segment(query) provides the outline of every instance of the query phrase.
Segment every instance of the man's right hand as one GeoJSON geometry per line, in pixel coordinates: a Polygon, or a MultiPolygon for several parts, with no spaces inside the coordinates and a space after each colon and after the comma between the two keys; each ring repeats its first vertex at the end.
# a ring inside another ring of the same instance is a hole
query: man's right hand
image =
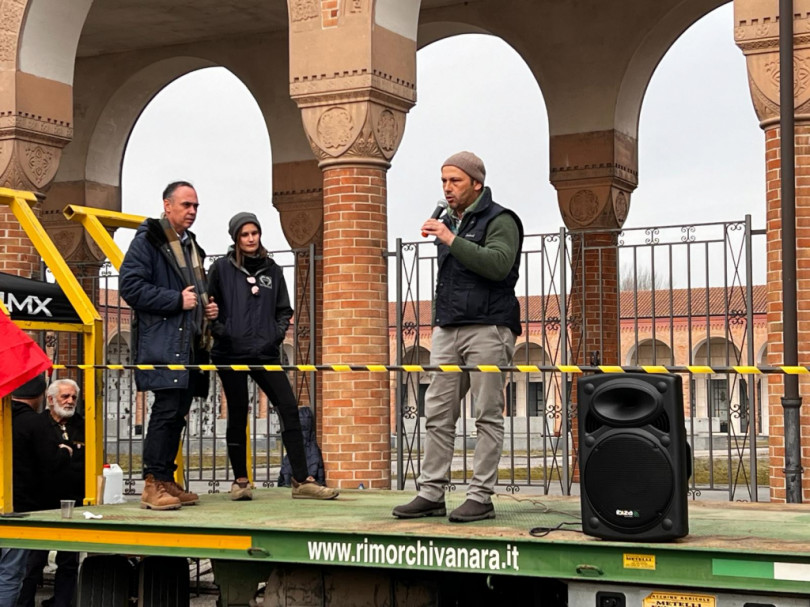
{"type": "Polygon", "coordinates": [[[189,310],[194,309],[197,305],[198,295],[194,292],[195,286],[187,286],[182,292],[182,310],[189,310]]]}

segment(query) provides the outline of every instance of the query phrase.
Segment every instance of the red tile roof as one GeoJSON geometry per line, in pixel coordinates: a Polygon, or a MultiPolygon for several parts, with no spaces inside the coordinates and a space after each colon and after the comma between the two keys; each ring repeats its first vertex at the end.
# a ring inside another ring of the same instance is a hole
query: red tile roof
{"type": "MultiPolygon", "coordinates": [[[[736,311],[745,314],[745,290],[739,287],[731,288],[714,287],[707,289],[703,288],[683,289],[659,289],[654,291],[622,292],[620,301],[621,319],[652,318],[653,296],[655,300],[655,317],[695,317],[706,316],[708,297],[709,316],[734,315],[736,311]]],[[[560,317],[558,295],[539,296],[519,297],[522,319],[526,318],[525,304],[528,299],[528,317],[529,321],[540,321],[560,317]]],[[[767,285],[755,285],[752,290],[753,296],[753,314],[762,314],[766,313],[767,285]]],[[[429,325],[431,321],[431,301],[422,300],[418,305],[419,325],[429,325]]],[[[418,307],[412,302],[405,304],[403,322],[415,322],[418,307]]],[[[389,317],[392,323],[395,318],[396,303],[389,303],[389,317]]]]}

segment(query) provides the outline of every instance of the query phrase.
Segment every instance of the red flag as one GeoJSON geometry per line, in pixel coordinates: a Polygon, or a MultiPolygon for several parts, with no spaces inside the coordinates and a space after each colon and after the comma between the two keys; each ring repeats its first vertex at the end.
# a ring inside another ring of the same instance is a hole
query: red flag
{"type": "Polygon", "coordinates": [[[0,398],[5,396],[37,375],[51,368],[52,362],[41,348],[30,337],[14,324],[6,314],[0,312],[0,361],[4,361],[0,367],[0,398]]]}

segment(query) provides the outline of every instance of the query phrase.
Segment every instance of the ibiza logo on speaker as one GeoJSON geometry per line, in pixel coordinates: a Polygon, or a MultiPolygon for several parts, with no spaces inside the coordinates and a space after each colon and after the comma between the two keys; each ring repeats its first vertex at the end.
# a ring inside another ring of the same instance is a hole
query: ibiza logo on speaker
{"type": "Polygon", "coordinates": [[[616,509],[615,513],[616,516],[628,519],[639,518],[640,516],[639,512],[635,510],[620,509],[616,509]]]}

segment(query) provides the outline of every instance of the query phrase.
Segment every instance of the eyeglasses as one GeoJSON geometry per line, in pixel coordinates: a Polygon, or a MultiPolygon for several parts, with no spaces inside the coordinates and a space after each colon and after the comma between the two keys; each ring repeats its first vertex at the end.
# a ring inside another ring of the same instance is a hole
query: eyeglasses
{"type": "Polygon", "coordinates": [[[256,278],[253,276],[248,276],[246,277],[247,283],[251,285],[251,292],[254,296],[258,296],[259,294],[259,288],[256,284],[256,278]]]}
{"type": "Polygon", "coordinates": [[[192,208],[195,210],[197,210],[199,206],[199,203],[185,202],[185,201],[180,203],[183,208],[188,209],[192,208]]]}

